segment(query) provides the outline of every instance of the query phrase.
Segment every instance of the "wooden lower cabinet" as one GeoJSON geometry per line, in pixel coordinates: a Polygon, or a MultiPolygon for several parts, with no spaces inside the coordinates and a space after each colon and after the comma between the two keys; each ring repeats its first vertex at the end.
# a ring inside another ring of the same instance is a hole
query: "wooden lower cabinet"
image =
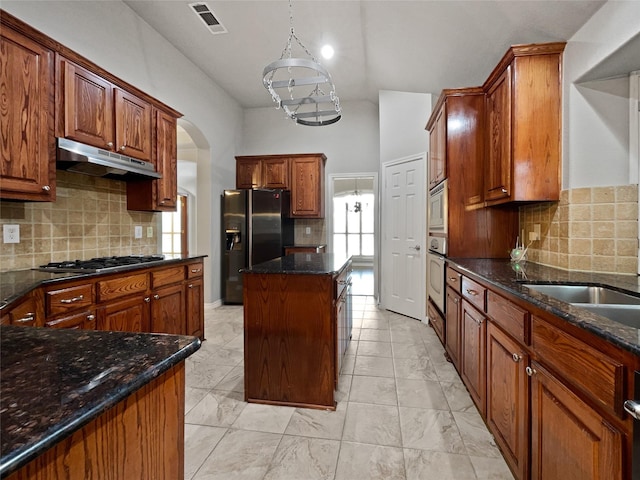
{"type": "Polygon", "coordinates": [[[185,292],[182,284],[159,288],[152,293],[151,300],[151,312],[150,331],[153,332],[175,334],[184,334],[185,326],[185,292]]]}
{"type": "Polygon", "coordinates": [[[440,314],[431,301],[427,301],[427,310],[428,314],[429,324],[431,326],[443,345],[447,344],[446,343],[445,332],[445,322],[440,314]]]}
{"type": "Polygon", "coordinates": [[[520,345],[492,322],[487,322],[487,343],[486,422],[512,471],[516,473],[517,478],[528,479],[529,431],[529,378],[526,372],[526,368],[529,364],[529,356],[520,345]]]}
{"type": "Polygon", "coordinates": [[[44,326],[51,328],[79,329],[88,330],[96,330],[96,318],[95,311],[84,311],[77,313],[46,321],[44,326]]]}
{"type": "Polygon", "coordinates": [[[624,435],[568,389],[564,384],[538,363],[532,361],[531,391],[531,480],[623,480],[622,468],[624,435]]]}
{"type": "Polygon", "coordinates": [[[195,336],[204,339],[204,283],[202,278],[197,278],[187,282],[185,297],[186,325],[186,330],[185,334],[195,336]]]}
{"type": "Polygon", "coordinates": [[[477,311],[470,303],[463,299],[461,309],[462,336],[461,339],[461,376],[473,400],[483,417],[485,413],[486,381],[486,320],[483,314],[477,311]]]}
{"type": "Polygon", "coordinates": [[[99,307],[97,328],[100,330],[107,330],[133,332],[150,332],[149,311],[149,304],[150,300],[148,296],[141,295],[120,300],[113,301],[103,306],[99,307]]]}
{"type": "Polygon", "coordinates": [[[460,370],[461,365],[460,361],[461,339],[461,296],[450,287],[446,287],[446,310],[445,333],[445,349],[455,367],[460,370]]]}
{"type": "Polygon", "coordinates": [[[94,420],[38,457],[10,476],[6,480],[87,480],[139,479],[178,480],[184,479],[184,425],[185,371],[184,362],[174,367],[117,404],[94,420]]]}

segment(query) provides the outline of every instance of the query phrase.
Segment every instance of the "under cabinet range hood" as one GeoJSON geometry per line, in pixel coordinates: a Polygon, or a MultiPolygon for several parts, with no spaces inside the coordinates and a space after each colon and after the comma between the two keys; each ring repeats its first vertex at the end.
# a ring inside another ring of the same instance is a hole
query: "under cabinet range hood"
{"type": "Polygon", "coordinates": [[[77,173],[101,177],[105,177],[122,180],[145,179],[153,179],[162,178],[161,174],[156,171],[152,163],[130,157],[63,138],[57,138],[57,168],[77,173]]]}

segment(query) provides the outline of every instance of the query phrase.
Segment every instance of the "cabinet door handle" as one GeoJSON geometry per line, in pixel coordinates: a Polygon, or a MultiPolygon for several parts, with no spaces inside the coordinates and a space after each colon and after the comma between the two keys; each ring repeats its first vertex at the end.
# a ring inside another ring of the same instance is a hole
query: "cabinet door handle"
{"type": "Polygon", "coordinates": [[[454,281],[456,281],[456,277],[449,277],[449,280],[453,282],[454,281]]]}
{"type": "Polygon", "coordinates": [[[157,300],[161,297],[157,294],[156,294],[152,297],[156,300],[157,300]]]}
{"type": "Polygon", "coordinates": [[[94,321],[95,319],[95,315],[91,314],[89,315],[88,315],[86,319],[88,320],[86,321],[94,321]]]}
{"type": "Polygon", "coordinates": [[[113,142],[107,142],[106,146],[109,148],[112,148],[113,146],[113,142]]]}
{"type": "Polygon", "coordinates": [[[537,373],[537,371],[529,366],[527,366],[525,370],[528,376],[530,376],[530,377],[537,373]]]}
{"type": "Polygon", "coordinates": [[[199,268],[197,269],[191,269],[191,273],[197,273],[201,272],[201,269],[199,268]]]}
{"type": "Polygon", "coordinates": [[[513,353],[512,355],[513,361],[517,363],[518,362],[522,359],[522,356],[516,353],[513,353]]]}
{"type": "Polygon", "coordinates": [[[506,194],[507,193],[508,193],[507,189],[505,188],[501,188],[501,192],[506,194]]]}
{"type": "Polygon", "coordinates": [[[458,299],[456,296],[453,300],[455,304],[458,304],[458,299]]]}
{"type": "Polygon", "coordinates": [[[120,148],[120,151],[125,151],[126,147],[126,145],[122,145],[120,148]]]}
{"type": "Polygon", "coordinates": [[[67,304],[76,303],[74,302],[82,301],[84,298],[83,294],[78,296],[70,299],[62,299],[61,298],[60,303],[67,304]]]}
{"type": "Polygon", "coordinates": [[[147,304],[148,303],[150,302],[150,297],[145,297],[144,300],[147,304]]]}
{"type": "Polygon", "coordinates": [[[640,420],[640,403],[637,402],[632,400],[626,400],[624,403],[624,410],[637,420],[640,420]]]}
{"type": "Polygon", "coordinates": [[[478,320],[476,319],[473,320],[478,324],[476,325],[481,326],[483,322],[483,319],[478,320]]]}
{"type": "Polygon", "coordinates": [[[30,322],[35,320],[35,313],[28,312],[30,313],[26,313],[26,314],[24,317],[14,320],[13,323],[25,323],[30,322]]]}
{"type": "Polygon", "coordinates": [[[189,288],[191,289],[195,286],[193,284],[189,284],[188,287],[189,288]]]}
{"type": "Polygon", "coordinates": [[[52,189],[51,188],[49,185],[44,185],[42,188],[43,191],[48,192],[52,189]]]}
{"type": "Polygon", "coordinates": [[[466,292],[469,294],[473,296],[477,296],[478,294],[479,293],[475,290],[471,289],[466,289],[466,292]]]}

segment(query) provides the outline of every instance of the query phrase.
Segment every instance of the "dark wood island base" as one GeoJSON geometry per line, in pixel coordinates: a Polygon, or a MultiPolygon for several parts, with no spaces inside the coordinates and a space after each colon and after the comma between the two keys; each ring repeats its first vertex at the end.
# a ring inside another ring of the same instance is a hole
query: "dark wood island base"
{"type": "Polygon", "coordinates": [[[350,289],[351,260],[337,260],[330,254],[315,254],[299,253],[263,263],[243,272],[245,352],[245,398],[246,402],[334,410],[337,406],[334,397],[343,356],[351,336],[350,289]]]}

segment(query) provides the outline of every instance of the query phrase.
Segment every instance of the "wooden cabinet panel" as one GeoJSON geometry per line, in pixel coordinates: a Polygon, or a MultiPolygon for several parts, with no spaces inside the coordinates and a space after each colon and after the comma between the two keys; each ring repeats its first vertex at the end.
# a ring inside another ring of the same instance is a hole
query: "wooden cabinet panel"
{"type": "Polygon", "coordinates": [[[289,174],[289,158],[267,158],[262,161],[262,185],[264,188],[283,189],[290,189],[289,174]]]}
{"type": "Polygon", "coordinates": [[[59,57],[59,64],[62,77],[58,96],[63,103],[60,111],[63,129],[59,135],[73,140],[109,150],[115,150],[113,87],[112,83],[82,67],[66,59],[59,57]]]}
{"type": "Polygon", "coordinates": [[[430,142],[429,147],[429,188],[432,188],[446,178],[447,170],[446,155],[447,141],[446,143],[447,129],[447,118],[445,113],[446,105],[443,103],[437,114],[434,125],[429,134],[429,138],[430,142]]]}
{"type": "Polygon", "coordinates": [[[441,316],[438,311],[433,305],[431,301],[428,301],[427,306],[427,310],[428,314],[429,324],[434,330],[443,345],[445,345],[446,340],[445,333],[445,321],[441,316]]]}
{"type": "Polygon", "coordinates": [[[201,277],[204,275],[203,266],[203,262],[198,262],[189,264],[186,266],[187,272],[187,278],[190,279],[194,278],[201,277]]]}
{"type": "Polygon", "coordinates": [[[152,108],[150,104],[143,100],[119,88],[115,88],[115,140],[116,150],[120,153],[147,161],[151,161],[151,140],[152,108]]]}
{"type": "Polygon", "coordinates": [[[291,217],[314,218],[324,218],[324,163],[327,158],[323,155],[305,155],[291,158],[291,217]]]}
{"type": "Polygon", "coordinates": [[[485,416],[486,376],[486,324],[485,317],[473,307],[470,303],[463,299],[461,309],[462,336],[461,345],[461,375],[468,390],[478,409],[483,416],[485,416]]]}
{"type": "Polygon", "coordinates": [[[446,316],[445,329],[446,351],[455,367],[460,371],[461,363],[461,356],[460,352],[461,348],[461,296],[449,286],[446,289],[446,316]]]}
{"type": "Polygon", "coordinates": [[[487,370],[486,421],[498,444],[508,464],[515,473],[517,478],[524,479],[528,478],[529,429],[529,381],[525,370],[529,363],[528,355],[521,346],[490,321],[487,326],[487,370]]]}
{"type": "Polygon", "coordinates": [[[142,295],[137,295],[123,300],[113,301],[99,307],[98,314],[97,329],[104,330],[134,332],[150,332],[150,326],[149,318],[150,308],[150,297],[142,295]]]}
{"type": "Polygon", "coordinates": [[[151,282],[152,288],[156,289],[163,286],[181,282],[185,279],[185,270],[183,264],[171,267],[154,270],[151,273],[151,282]]]}
{"type": "Polygon", "coordinates": [[[540,318],[533,316],[532,325],[532,346],[546,364],[562,375],[605,409],[614,413],[620,417],[624,416],[623,407],[625,393],[624,386],[625,366],[620,362],[610,357],[593,347],[562,331],[540,318]]]}
{"type": "Polygon", "coordinates": [[[68,316],[58,317],[54,319],[46,321],[44,326],[51,328],[77,329],[90,330],[96,330],[96,316],[94,311],[86,311],[84,312],[76,313],[68,316]]]}
{"type": "Polygon", "coordinates": [[[47,290],[45,293],[45,314],[47,318],[58,314],[65,313],[83,308],[88,308],[94,303],[93,294],[93,284],[85,284],[81,285],[71,286],[53,290],[47,290]]]}
{"type": "Polygon", "coordinates": [[[489,137],[487,153],[487,160],[485,164],[485,200],[490,201],[509,197],[511,188],[511,67],[507,67],[503,73],[489,89],[486,98],[487,128],[489,137]]]}
{"type": "Polygon", "coordinates": [[[566,480],[622,480],[623,444],[624,440],[623,435],[601,416],[582,401],[542,366],[532,362],[533,374],[531,378],[531,429],[531,480],[561,479],[566,480]]]}
{"type": "Polygon", "coordinates": [[[497,324],[518,341],[524,344],[528,344],[529,336],[529,313],[509,301],[489,290],[487,292],[487,315],[497,324]]]}
{"type": "Polygon", "coordinates": [[[186,329],[185,334],[199,337],[202,341],[204,339],[204,283],[202,277],[188,280],[186,287],[186,294],[185,298],[186,302],[185,308],[186,314],[186,329]]]}
{"type": "Polygon", "coordinates": [[[32,292],[23,298],[19,303],[12,307],[6,314],[3,310],[2,319],[2,324],[8,324],[18,326],[42,326],[43,324],[44,312],[42,307],[41,292],[40,293],[40,301],[38,301],[38,291],[32,292]]]}
{"type": "Polygon", "coordinates": [[[482,285],[462,275],[461,284],[461,288],[462,296],[481,311],[485,312],[485,302],[487,289],[482,285]]]}
{"type": "Polygon", "coordinates": [[[155,161],[158,172],[162,174],[162,178],[154,181],[157,187],[157,192],[155,200],[157,204],[155,209],[165,211],[175,211],[177,204],[177,122],[176,118],[156,109],[156,156],[155,161]]]}
{"type": "Polygon", "coordinates": [[[2,136],[0,143],[1,156],[0,167],[0,198],[13,200],[50,201],[55,200],[55,148],[54,125],[54,53],[4,24],[0,30],[0,87],[3,99],[0,111],[0,129],[2,136]]]}
{"type": "Polygon", "coordinates": [[[262,160],[258,158],[246,158],[236,157],[236,189],[247,189],[258,188],[262,186],[262,160]]]}
{"type": "Polygon", "coordinates": [[[185,292],[182,284],[157,289],[152,293],[151,304],[150,332],[176,334],[185,334],[186,327],[185,314],[185,292]]]}
{"type": "Polygon", "coordinates": [[[139,273],[122,276],[112,277],[105,280],[99,280],[97,283],[97,292],[98,302],[102,302],[117,299],[135,294],[143,294],[149,287],[148,273],[139,273]]]}

